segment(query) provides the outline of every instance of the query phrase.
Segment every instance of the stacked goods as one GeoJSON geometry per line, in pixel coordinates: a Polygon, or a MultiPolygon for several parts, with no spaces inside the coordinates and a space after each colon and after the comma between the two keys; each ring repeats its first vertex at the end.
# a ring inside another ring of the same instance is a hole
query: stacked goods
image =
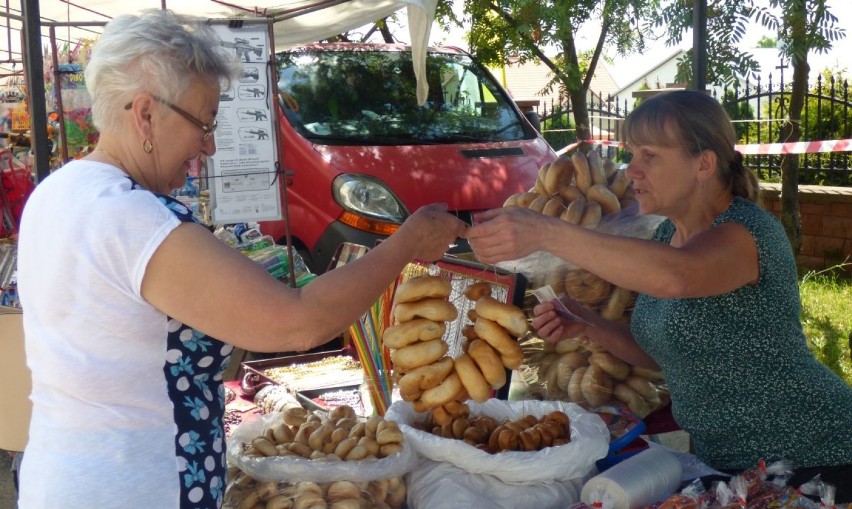
{"type": "Polygon", "coordinates": [[[466,332],[467,341],[460,356],[455,359],[447,355],[448,346],[442,338],[446,330],[446,322],[458,318],[458,309],[447,300],[452,290],[450,282],[439,276],[424,275],[409,279],[400,285],[394,299],[393,314],[397,322],[387,329],[383,338],[384,344],[391,349],[391,359],[396,373],[400,375],[398,382],[401,399],[410,402],[418,412],[431,410],[438,416],[438,420],[445,421],[449,414],[448,409],[469,398],[481,402],[489,398],[492,390],[500,389],[506,382],[506,369],[515,369],[522,364],[523,352],[515,339],[524,335],[528,327],[523,309],[499,301],[491,296],[491,286],[486,283],[474,283],[465,290],[465,297],[476,303],[470,317],[473,323],[466,332]]]}
{"type": "Polygon", "coordinates": [[[479,449],[492,454],[510,451],[536,451],[570,443],[570,424],[568,416],[563,412],[557,410],[548,413],[540,418],[530,414],[514,420],[504,419],[499,422],[494,418],[487,415],[471,415],[467,405],[459,404],[454,411],[449,423],[439,424],[432,415],[423,422],[414,423],[415,428],[443,438],[461,440],[479,449]]]}
{"type": "Polygon", "coordinates": [[[534,187],[528,191],[512,195],[504,202],[504,206],[517,206],[527,208],[593,229],[598,226],[603,216],[615,213],[635,203],[634,195],[624,169],[616,169],[613,162],[609,159],[603,160],[594,149],[586,153],[576,150],[570,155],[562,154],[553,163],[542,165],[534,187]]]}
{"type": "MultiPolygon", "coordinates": [[[[352,408],[344,405],[335,408],[326,414],[309,411],[302,408],[290,408],[279,414],[280,419],[268,421],[261,433],[247,442],[241,442],[238,454],[244,458],[294,458],[316,462],[316,470],[322,465],[336,462],[374,461],[402,452],[404,437],[396,422],[377,415],[361,420],[352,408]]],[[[365,481],[359,483],[342,480],[324,484],[312,483],[291,483],[258,479],[236,467],[232,467],[226,502],[237,508],[332,507],[401,507],[405,498],[405,485],[400,478],[365,481]],[[319,505],[310,505],[308,501],[319,505]]]]}
{"type": "Polygon", "coordinates": [[[651,412],[668,404],[670,400],[668,390],[665,384],[662,372],[629,365],[603,349],[579,340],[567,339],[550,346],[539,359],[539,372],[549,399],[559,399],[577,403],[583,406],[592,408],[610,404],[626,407],[640,418],[644,418],[651,412]]]}
{"type": "Polygon", "coordinates": [[[326,483],[319,483],[308,481],[291,483],[270,481],[260,482],[244,476],[231,484],[224,505],[225,509],[372,509],[397,509],[404,506],[407,490],[402,477],[396,477],[374,481],[354,482],[344,480],[326,483]]]}
{"type": "MultiPolygon", "coordinates": [[[[548,399],[562,399],[591,407],[612,403],[623,405],[642,417],[668,403],[668,393],[663,383],[662,374],[630,366],[610,354],[577,338],[551,345],[545,341],[542,354],[526,359],[526,365],[538,365],[538,378],[548,399]]],[[[604,225],[617,223],[624,215],[619,213],[636,203],[630,179],[608,159],[603,160],[594,148],[587,153],[578,149],[570,153],[563,154],[552,163],[541,167],[535,186],[530,191],[510,196],[503,205],[525,207],[591,229],[603,229],[604,225]]],[[[556,295],[564,294],[609,320],[628,324],[635,297],[634,292],[617,286],[583,269],[552,261],[529,278],[531,290],[550,285],[556,295]]]]}
{"type": "Polygon", "coordinates": [[[373,416],[365,420],[359,419],[354,410],[348,406],[338,406],[326,415],[309,411],[299,407],[287,409],[278,423],[266,428],[263,433],[244,445],[242,454],[249,457],[294,456],[315,460],[336,461],[356,461],[372,457],[377,459],[387,457],[400,451],[402,447],[403,435],[394,421],[389,421],[380,416],[373,416]]]}

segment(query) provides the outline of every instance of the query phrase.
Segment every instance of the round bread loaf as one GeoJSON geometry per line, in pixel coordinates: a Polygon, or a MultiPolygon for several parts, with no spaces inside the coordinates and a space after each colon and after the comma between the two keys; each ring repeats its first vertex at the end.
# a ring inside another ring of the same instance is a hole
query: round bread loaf
{"type": "Polygon", "coordinates": [[[478,337],[486,341],[493,348],[498,352],[505,367],[509,369],[518,369],[523,356],[523,352],[520,346],[501,325],[496,322],[480,316],[474,324],[474,331],[478,337]],[[513,365],[506,365],[508,359],[513,365]]]}
{"type": "Polygon", "coordinates": [[[448,347],[447,343],[440,339],[433,340],[415,343],[398,349],[391,350],[391,359],[394,369],[404,372],[408,372],[416,368],[430,364],[436,361],[442,357],[447,353],[448,347]]]}
{"type": "Polygon", "coordinates": [[[446,324],[443,322],[438,322],[423,318],[419,318],[403,322],[397,323],[387,328],[383,335],[383,342],[385,346],[392,349],[400,348],[419,341],[427,341],[441,338],[446,330],[446,324]]]}
{"type": "Polygon", "coordinates": [[[455,370],[458,374],[459,378],[471,399],[477,402],[481,403],[489,399],[491,388],[477,365],[470,355],[466,354],[461,354],[455,361],[455,370]]]}
{"type": "Polygon", "coordinates": [[[399,285],[396,290],[394,296],[394,303],[397,304],[416,301],[428,298],[436,298],[443,299],[449,296],[452,289],[450,281],[442,277],[438,276],[423,275],[408,279],[399,285]]]}
{"type": "Polygon", "coordinates": [[[452,372],[437,386],[424,391],[420,399],[425,406],[432,408],[443,404],[455,398],[458,393],[462,390],[462,383],[457,373],[452,372]]]}
{"type": "Polygon", "coordinates": [[[471,341],[468,353],[476,363],[491,388],[496,390],[506,384],[506,371],[498,354],[488,343],[481,339],[471,341]]]}
{"type": "Polygon", "coordinates": [[[438,322],[455,320],[458,315],[458,310],[453,304],[441,298],[429,298],[413,302],[398,303],[394,307],[394,316],[398,322],[404,322],[412,320],[416,318],[423,318],[438,322]]]}
{"type": "Polygon", "coordinates": [[[511,304],[501,302],[489,296],[484,296],[476,301],[475,309],[479,317],[485,318],[496,322],[506,329],[509,333],[518,338],[522,337],[527,333],[528,325],[524,311],[518,307],[511,304]]]}

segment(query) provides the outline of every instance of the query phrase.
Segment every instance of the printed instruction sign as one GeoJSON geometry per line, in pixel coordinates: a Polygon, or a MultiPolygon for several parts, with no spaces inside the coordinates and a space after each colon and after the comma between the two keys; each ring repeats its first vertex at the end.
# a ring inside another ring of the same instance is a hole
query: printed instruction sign
{"type": "Polygon", "coordinates": [[[213,25],[219,36],[221,45],[235,52],[243,66],[240,76],[231,83],[231,89],[221,92],[217,122],[216,138],[217,152],[207,160],[212,223],[223,224],[282,219],[280,191],[275,166],[277,159],[275,136],[272,83],[268,65],[269,53],[268,26],[262,23],[237,27],[226,25],[213,25]]]}

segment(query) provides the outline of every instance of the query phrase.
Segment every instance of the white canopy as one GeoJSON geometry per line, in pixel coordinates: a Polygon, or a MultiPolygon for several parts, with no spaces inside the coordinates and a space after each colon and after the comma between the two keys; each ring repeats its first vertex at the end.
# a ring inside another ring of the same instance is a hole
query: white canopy
{"type": "Polygon", "coordinates": [[[40,15],[45,19],[64,22],[109,21],[105,18],[122,14],[137,13],[144,10],[166,7],[178,13],[213,19],[265,17],[275,20],[273,27],[276,50],[282,49],[331,37],[374,22],[406,7],[409,33],[418,85],[417,95],[420,103],[424,102],[427,95],[427,85],[420,78],[425,72],[425,55],[436,7],[437,0],[210,0],[139,0],[132,2],[121,0],[87,0],[84,7],[66,0],[39,0],[40,15]]]}

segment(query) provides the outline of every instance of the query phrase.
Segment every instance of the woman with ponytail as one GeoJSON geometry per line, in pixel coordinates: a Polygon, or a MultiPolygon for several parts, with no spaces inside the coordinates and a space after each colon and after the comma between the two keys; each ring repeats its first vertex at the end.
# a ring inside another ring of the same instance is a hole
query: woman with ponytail
{"type": "Polygon", "coordinates": [[[481,213],[467,235],[476,256],[486,264],[518,259],[536,251],[547,251],[616,285],[639,293],[629,326],[609,322],[565,296],[562,303],[587,322],[572,321],[557,314],[554,303],[538,304],[532,326],[548,341],[581,336],[631,364],[663,371],[672,397],[672,413],[679,426],[690,434],[696,456],[714,469],[732,473],[751,468],[760,461],[791,460],[797,472],[790,483],[797,486],[820,475],[821,480],[837,488],[835,503],[852,502],[852,388],[817,360],[807,346],[800,319],[801,310],[795,258],[780,221],[759,206],[758,180],[744,165],[731,122],[721,105],[707,94],[691,91],[673,91],[645,100],[626,119],[621,134],[633,156],[625,172],[633,186],[640,213],[666,217],[650,241],[604,234],[515,206],[481,213]]]}

